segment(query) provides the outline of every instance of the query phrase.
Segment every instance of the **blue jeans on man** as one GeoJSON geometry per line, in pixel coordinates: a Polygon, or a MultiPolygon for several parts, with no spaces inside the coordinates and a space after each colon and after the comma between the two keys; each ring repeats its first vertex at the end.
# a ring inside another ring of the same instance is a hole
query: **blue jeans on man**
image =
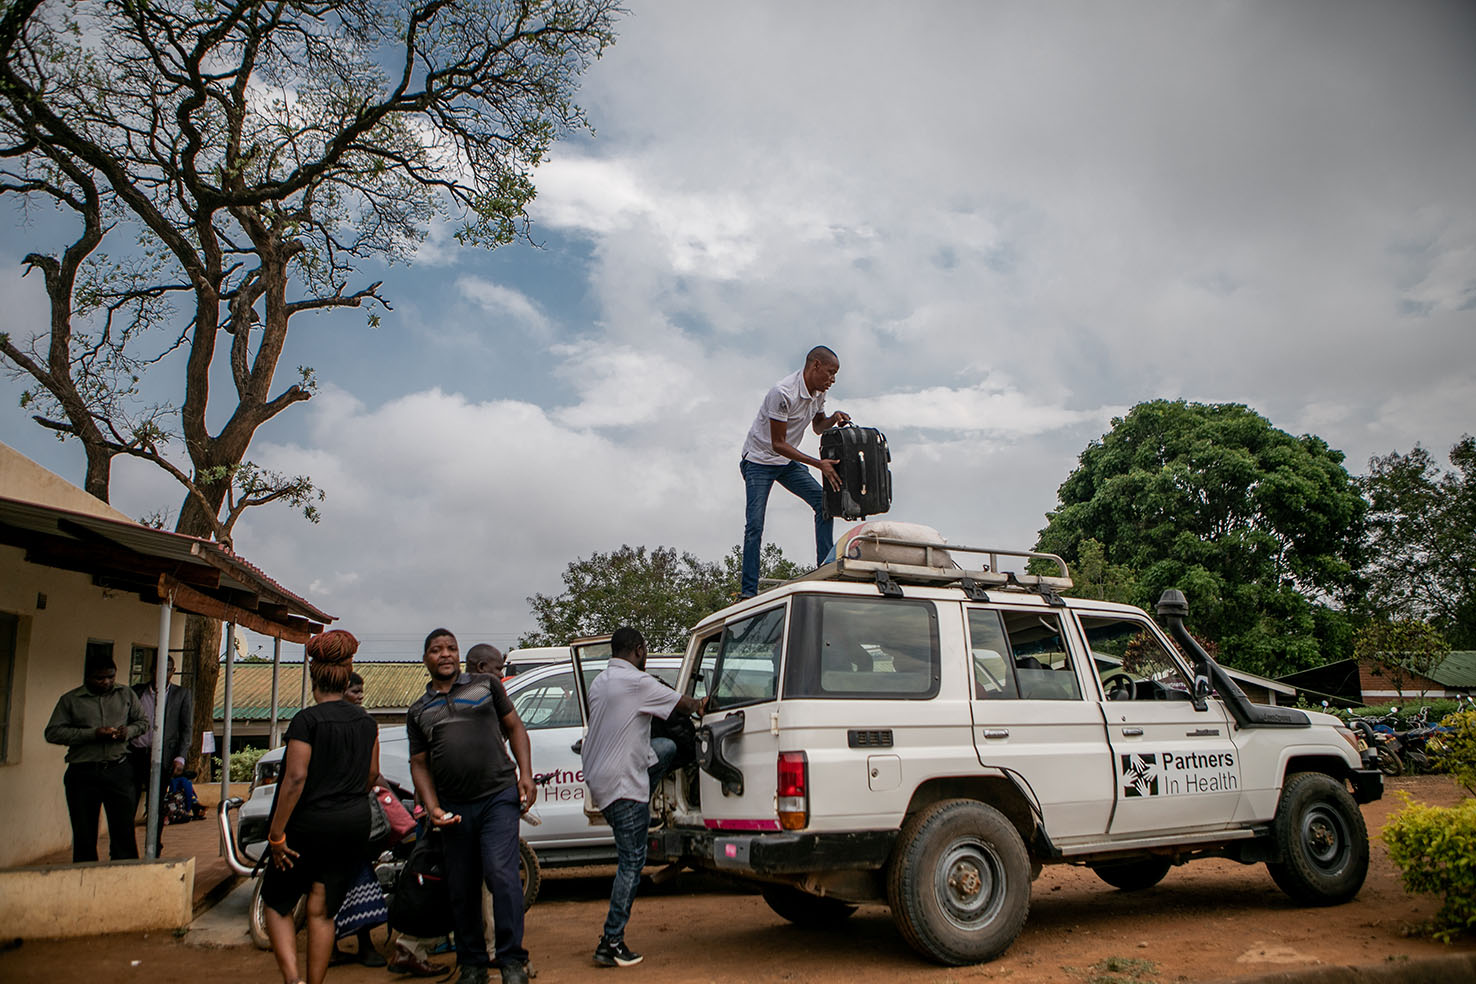
{"type": "MultiPolygon", "coordinates": [[[[649,827],[649,800],[619,799],[601,810],[614,835],[617,857],[617,870],[613,881],[609,909],[603,931],[604,939],[612,943],[622,942],[637,890],[641,872],[645,865],[649,827]]],[[[649,769],[650,789],[654,790],[669,770],[677,754],[677,745],[669,739],[658,737],[650,740],[658,760],[649,769]]]]}
{"type": "Polygon", "coordinates": [[[765,465],[741,459],[740,470],[745,482],[746,499],[742,570],[740,594],[743,598],[757,594],[760,569],[760,560],[767,502],[772,485],[776,482],[806,502],[814,511],[817,566],[823,563],[833,548],[832,520],[824,515],[822,487],[805,465],[794,460],[781,465],[765,465]]]}
{"type": "Polygon", "coordinates": [[[444,827],[447,877],[453,915],[457,961],[460,966],[503,966],[506,961],[527,962],[529,953],[522,945],[524,922],[523,898],[519,873],[519,827],[521,807],[518,789],[514,786],[470,803],[441,802],[442,809],[462,817],[458,823],[444,827]],[[490,959],[486,945],[481,888],[484,882],[492,896],[495,925],[495,960],[490,959]]]}

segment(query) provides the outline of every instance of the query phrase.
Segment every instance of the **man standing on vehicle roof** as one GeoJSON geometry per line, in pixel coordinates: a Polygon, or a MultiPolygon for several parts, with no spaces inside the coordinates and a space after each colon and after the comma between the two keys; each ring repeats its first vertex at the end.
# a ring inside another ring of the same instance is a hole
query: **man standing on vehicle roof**
{"type": "Polygon", "coordinates": [[[417,796],[433,823],[444,835],[460,984],[487,984],[487,966],[499,966],[503,984],[528,984],[528,952],[523,946],[523,906],[519,872],[519,820],[536,799],[529,736],[499,680],[494,676],[461,672],[460,652],[454,634],[438,628],[426,637],[423,658],[431,677],[425,692],[408,710],[406,722],[411,771],[417,796]],[[492,896],[495,925],[495,961],[487,953],[480,888],[484,881],[492,896]],[[504,734],[516,761],[516,772],[504,743],[504,734]]]}
{"type": "Polygon", "coordinates": [[[808,351],[803,368],[779,381],[767,394],[749,430],[742,449],[740,469],[747,487],[740,596],[746,598],[757,594],[767,499],[775,481],[808,503],[814,511],[817,565],[824,563],[833,546],[832,524],[823,511],[823,490],[805,466],[817,467],[831,489],[839,489],[843,483],[834,462],[806,455],[797,448],[808,425],[817,433],[850,420],[848,413],[838,411],[826,417],[824,410],[825,393],[834,382],[840,366],[837,355],[823,344],[808,351]]]}
{"type": "Polygon", "coordinates": [[[666,719],[675,709],[688,714],[702,713],[707,703],[681,694],[645,671],[647,652],[645,641],[639,631],[629,626],[618,628],[611,638],[612,659],[591,684],[589,692],[589,726],[581,751],[585,777],[594,804],[601,810],[614,835],[618,862],[607,918],[593,958],[596,965],[628,967],[644,959],[625,945],[624,934],[646,856],[651,793],[677,755],[676,743],[667,738],[651,738],[652,718],[666,719]]]}

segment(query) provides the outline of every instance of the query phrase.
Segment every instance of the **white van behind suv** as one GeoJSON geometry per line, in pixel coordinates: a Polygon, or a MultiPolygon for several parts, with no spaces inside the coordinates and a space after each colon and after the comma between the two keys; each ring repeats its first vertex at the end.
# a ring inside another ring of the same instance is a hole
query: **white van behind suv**
{"type": "Polygon", "coordinates": [[[1179,592],[1166,592],[1159,607],[1167,632],[1136,607],[1060,597],[1070,583],[1064,562],[1052,555],[872,538],[864,559],[845,558],[711,615],[694,628],[676,687],[689,693],[704,685],[711,699],[698,735],[700,769],[668,778],[656,802],[665,819],[651,834],[651,858],[716,869],[761,883],[766,901],[783,917],[801,924],[839,923],[860,903],[886,902],[909,944],[945,965],[979,962],[998,956],[1017,937],[1028,912],[1031,880],[1045,863],[1082,863],[1118,889],[1154,886],[1175,865],[1206,856],[1266,863],[1276,884],[1305,905],[1339,904],[1362,886],[1370,852],[1359,803],[1380,798],[1381,775],[1362,760],[1356,738],[1331,715],[1252,704],[1182,626],[1188,610],[1179,592]],[[1051,577],[1026,572],[1030,560],[1054,565],[1051,577]]]}

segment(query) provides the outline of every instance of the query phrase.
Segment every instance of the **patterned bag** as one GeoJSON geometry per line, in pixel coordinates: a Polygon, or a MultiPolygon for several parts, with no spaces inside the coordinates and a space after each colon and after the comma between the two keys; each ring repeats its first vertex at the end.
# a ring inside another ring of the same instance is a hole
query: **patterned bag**
{"type": "Polygon", "coordinates": [[[362,867],[354,883],[345,896],[344,902],[335,916],[335,937],[341,939],[355,934],[362,929],[367,929],[387,922],[389,913],[386,899],[378,880],[370,866],[366,863],[362,867]]]}

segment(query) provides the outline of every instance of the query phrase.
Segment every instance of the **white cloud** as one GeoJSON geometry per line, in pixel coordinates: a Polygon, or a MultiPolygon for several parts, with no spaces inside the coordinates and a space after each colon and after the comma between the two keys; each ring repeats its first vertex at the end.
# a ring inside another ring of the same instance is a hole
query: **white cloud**
{"type": "Polygon", "coordinates": [[[510,322],[534,337],[544,339],[551,335],[552,328],[549,318],[531,298],[516,289],[491,282],[483,278],[472,276],[463,276],[457,282],[457,286],[462,295],[490,314],[510,322]]]}

